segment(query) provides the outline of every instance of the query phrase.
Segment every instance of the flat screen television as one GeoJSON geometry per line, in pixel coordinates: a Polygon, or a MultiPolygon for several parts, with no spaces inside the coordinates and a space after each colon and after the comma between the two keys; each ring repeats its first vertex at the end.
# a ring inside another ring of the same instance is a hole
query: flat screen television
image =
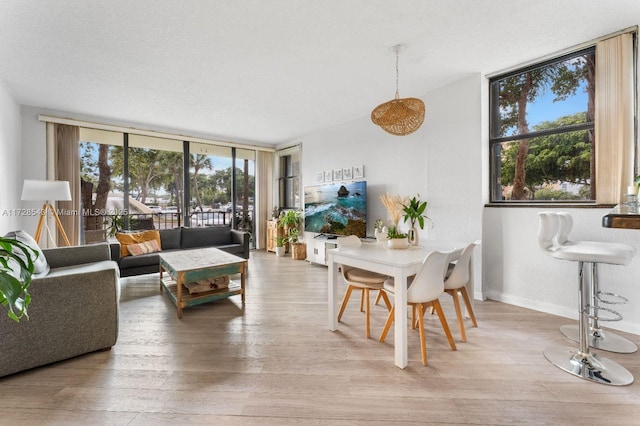
{"type": "Polygon", "coordinates": [[[366,181],[335,184],[327,184],[305,187],[304,193],[305,201],[305,231],[330,235],[355,235],[362,238],[366,237],[367,204],[366,199],[366,181]]]}

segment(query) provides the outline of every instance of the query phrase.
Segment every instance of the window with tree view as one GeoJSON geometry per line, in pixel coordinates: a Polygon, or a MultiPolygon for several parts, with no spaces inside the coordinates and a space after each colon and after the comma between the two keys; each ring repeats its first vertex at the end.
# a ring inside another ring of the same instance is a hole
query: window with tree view
{"type": "Polygon", "coordinates": [[[492,78],[490,82],[490,102],[491,202],[590,202],[595,200],[595,187],[592,180],[595,176],[594,147],[595,49],[590,48],[532,66],[492,78]]]}

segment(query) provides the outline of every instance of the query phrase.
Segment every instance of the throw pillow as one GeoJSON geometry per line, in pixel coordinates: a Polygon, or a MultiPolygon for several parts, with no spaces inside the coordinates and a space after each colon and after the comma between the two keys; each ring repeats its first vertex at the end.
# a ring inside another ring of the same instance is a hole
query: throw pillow
{"type": "Polygon", "coordinates": [[[158,247],[161,247],[160,235],[158,230],[150,230],[146,231],[129,233],[116,233],[116,239],[120,242],[121,246],[121,257],[124,257],[130,254],[127,248],[127,245],[136,244],[152,240],[154,240],[158,243],[158,247]]]}
{"type": "Polygon", "coordinates": [[[151,253],[158,252],[161,250],[156,240],[150,240],[141,243],[135,244],[131,244],[126,246],[128,251],[130,255],[135,256],[151,253]]]}
{"type": "MultiPolygon", "coordinates": [[[[14,239],[26,245],[32,249],[37,253],[37,257],[34,261],[34,272],[33,277],[36,278],[46,276],[50,270],[50,267],[42,251],[35,240],[26,232],[22,230],[18,230],[7,233],[4,237],[10,239],[14,239]]],[[[25,261],[26,259],[24,253],[20,250],[14,252],[25,261]]]]}

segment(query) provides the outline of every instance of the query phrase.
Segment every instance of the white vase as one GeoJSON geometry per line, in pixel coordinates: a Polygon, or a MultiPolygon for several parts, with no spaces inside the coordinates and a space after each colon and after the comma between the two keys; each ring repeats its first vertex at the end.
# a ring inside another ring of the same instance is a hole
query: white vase
{"type": "Polygon", "coordinates": [[[285,256],[285,253],[286,249],[283,245],[282,247],[277,247],[275,248],[276,252],[276,256],[281,257],[285,256]]]}
{"type": "Polygon", "coordinates": [[[387,241],[387,235],[388,231],[385,228],[387,227],[383,227],[380,231],[376,228],[374,232],[377,242],[383,243],[387,241]]]}
{"type": "Polygon", "coordinates": [[[411,227],[408,232],[408,239],[409,245],[416,246],[419,244],[419,236],[418,231],[416,227],[411,227]]]}

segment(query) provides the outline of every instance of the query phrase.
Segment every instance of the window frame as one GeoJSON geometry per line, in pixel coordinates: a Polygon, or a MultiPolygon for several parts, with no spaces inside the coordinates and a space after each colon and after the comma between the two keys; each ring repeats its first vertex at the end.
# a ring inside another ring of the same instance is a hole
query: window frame
{"type": "MultiPolygon", "coordinates": [[[[496,129],[500,122],[499,89],[499,82],[508,78],[587,54],[596,54],[596,47],[595,43],[571,51],[538,61],[532,62],[527,65],[494,75],[488,78],[489,97],[488,120],[489,174],[489,204],[514,206],[531,205],[591,205],[596,204],[595,193],[592,200],[536,200],[532,199],[520,200],[502,199],[502,183],[501,171],[502,159],[494,154],[495,145],[506,142],[515,142],[526,139],[530,140],[539,137],[554,135],[583,130],[595,132],[595,120],[583,123],[536,131],[531,131],[525,134],[519,134],[508,136],[494,136],[498,133],[496,129]]],[[[591,157],[593,163],[595,160],[595,150],[592,146],[591,157]]],[[[589,179],[593,184],[595,165],[589,179]]],[[[558,116],[556,120],[562,117],[558,116]]]]}

